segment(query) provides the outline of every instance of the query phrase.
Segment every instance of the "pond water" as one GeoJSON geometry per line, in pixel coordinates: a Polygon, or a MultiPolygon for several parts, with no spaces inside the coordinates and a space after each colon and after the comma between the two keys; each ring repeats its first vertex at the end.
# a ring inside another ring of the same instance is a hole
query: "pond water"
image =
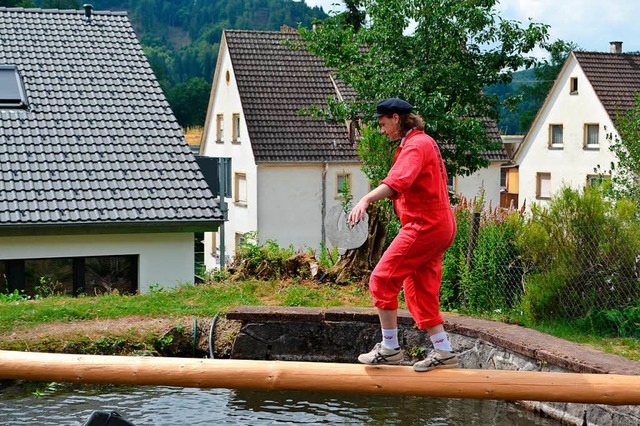
{"type": "Polygon", "coordinates": [[[223,425],[406,425],[559,426],[557,422],[528,411],[512,403],[499,401],[460,399],[440,399],[405,396],[380,396],[324,393],[183,388],[167,387],[139,387],[115,385],[85,385],[30,383],[8,385],[0,389],[0,425],[83,425],[94,410],[114,411],[137,426],[223,425]]]}

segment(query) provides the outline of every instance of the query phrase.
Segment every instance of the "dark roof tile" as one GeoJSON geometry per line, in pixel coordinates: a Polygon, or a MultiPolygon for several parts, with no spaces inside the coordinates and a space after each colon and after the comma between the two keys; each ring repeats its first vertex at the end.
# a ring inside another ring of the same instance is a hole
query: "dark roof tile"
{"type": "MultiPolygon", "coordinates": [[[[291,48],[290,43],[303,43],[300,34],[289,32],[248,31],[226,30],[224,34],[231,58],[256,162],[352,162],[359,161],[353,145],[349,140],[346,124],[342,123],[331,124],[321,120],[302,116],[296,112],[313,104],[327,106],[326,97],[336,95],[331,69],[325,66],[323,61],[304,49],[291,48]]],[[[501,144],[501,139],[495,121],[485,120],[491,140],[500,144],[501,148],[485,153],[485,158],[492,161],[507,161],[508,157],[501,144]]],[[[347,99],[354,97],[356,93],[339,80],[335,80],[342,96],[347,99]]]]}
{"type": "MultiPolygon", "coordinates": [[[[346,123],[327,124],[322,120],[300,116],[296,111],[314,104],[326,106],[326,97],[337,95],[330,76],[331,70],[325,66],[322,60],[303,49],[293,49],[286,42],[302,42],[299,34],[261,31],[225,31],[225,37],[232,61],[256,162],[359,162],[356,152],[348,138],[346,123]],[[332,149],[334,139],[339,147],[332,149]]],[[[342,96],[349,96],[350,92],[346,91],[342,96]]]]}
{"type": "Polygon", "coordinates": [[[0,64],[17,65],[24,83],[30,108],[23,110],[0,109],[0,228],[40,224],[71,225],[87,222],[129,223],[133,221],[162,221],[168,224],[221,221],[222,215],[202,176],[177,123],[145,57],[125,13],[94,11],[92,24],[87,22],[82,11],[64,11],[12,8],[0,8],[0,64]],[[156,188],[172,188],[171,192],[162,195],[156,188]]]}
{"type": "Polygon", "coordinates": [[[618,113],[625,112],[635,106],[635,97],[640,91],[640,54],[620,54],[597,52],[581,52],[577,51],[573,53],[611,119],[615,120],[618,113]]]}

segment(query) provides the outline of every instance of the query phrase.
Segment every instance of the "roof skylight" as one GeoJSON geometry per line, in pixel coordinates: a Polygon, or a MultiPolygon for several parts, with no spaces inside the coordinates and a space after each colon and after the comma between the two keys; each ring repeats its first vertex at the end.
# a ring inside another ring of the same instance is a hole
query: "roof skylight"
{"type": "Polygon", "coordinates": [[[0,65],[0,109],[26,109],[28,105],[24,88],[20,75],[16,66],[14,65],[0,65]]]}

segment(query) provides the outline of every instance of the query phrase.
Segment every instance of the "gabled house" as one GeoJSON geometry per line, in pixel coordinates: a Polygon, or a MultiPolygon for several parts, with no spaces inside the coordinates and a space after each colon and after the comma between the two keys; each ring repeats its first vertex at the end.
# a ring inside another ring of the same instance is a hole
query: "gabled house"
{"type": "Polygon", "coordinates": [[[182,282],[194,282],[194,232],[218,229],[223,217],[202,175],[140,46],[125,12],[94,12],[88,4],[83,12],[13,8],[0,8],[0,289],[6,291],[23,290],[32,295],[44,286],[55,292],[91,295],[107,291],[146,292],[155,285],[170,287],[182,282]]]}
{"type": "MultiPolygon", "coordinates": [[[[257,231],[259,241],[274,240],[282,247],[318,249],[322,241],[330,247],[326,239],[325,218],[329,209],[341,204],[340,190],[345,180],[349,185],[354,203],[371,189],[354,147],[354,137],[346,123],[329,123],[297,113],[312,104],[325,105],[328,96],[346,99],[355,94],[331,73],[322,60],[302,48],[294,48],[291,44],[303,41],[297,31],[272,32],[227,30],[223,32],[200,152],[204,156],[232,158],[232,196],[229,204],[228,221],[225,225],[225,253],[232,256],[247,232],[257,231]]],[[[501,149],[486,154],[492,165],[471,176],[451,178],[450,185],[456,192],[470,198],[478,196],[481,186],[485,188],[487,200],[497,207],[500,199],[500,165],[508,160],[505,151],[501,149]]],[[[205,236],[206,267],[211,268],[219,265],[220,235],[208,232],[205,236]]],[[[492,121],[487,128],[493,140],[500,143],[500,134],[492,121]]]]}
{"type": "MultiPolygon", "coordinates": [[[[296,249],[306,247],[318,250],[322,241],[326,241],[325,218],[327,210],[341,203],[340,191],[344,181],[348,184],[354,199],[358,199],[369,191],[369,183],[363,172],[346,123],[331,123],[301,115],[297,111],[313,104],[326,105],[327,96],[349,96],[347,90],[334,80],[330,71],[321,60],[303,49],[296,49],[286,44],[303,40],[296,32],[236,31],[223,31],[200,153],[206,156],[231,158],[232,172],[232,197],[229,201],[228,221],[225,225],[225,253],[231,256],[246,233],[257,231],[259,241],[274,240],[282,247],[293,245],[296,249]]],[[[208,232],[205,236],[205,263],[208,269],[217,266],[220,246],[219,235],[208,232]]]]}
{"type": "Polygon", "coordinates": [[[633,106],[635,94],[640,91],[640,54],[621,54],[621,42],[611,42],[611,53],[574,51],[570,53],[529,130],[514,156],[514,163],[517,167],[512,170],[507,183],[511,193],[517,193],[518,205],[545,202],[563,185],[579,189],[605,178],[612,162],[617,160],[611,149],[607,134],[617,135],[614,123],[617,113],[623,113],[633,106]]]}
{"type": "Polygon", "coordinates": [[[487,118],[484,118],[483,123],[489,138],[498,148],[488,150],[483,153],[484,159],[488,161],[489,165],[476,171],[468,176],[459,176],[449,177],[450,187],[456,195],[461,196],[470,200],[476,198],[482,197],[484,202],[485,207],[489,207],[496,208],[500,206],[508,207],[508,203],[503,202],[504,184],[504,175],[505,171],[503,167],[509,160],[509,158],[503,144],[499,130],[495,121],[487,118]]]}

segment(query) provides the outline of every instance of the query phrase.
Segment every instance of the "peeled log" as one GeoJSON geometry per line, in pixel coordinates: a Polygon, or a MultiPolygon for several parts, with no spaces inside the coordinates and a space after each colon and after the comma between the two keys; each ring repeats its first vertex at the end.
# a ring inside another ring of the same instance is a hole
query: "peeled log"
{"type": "Polygon", "coordinates": [[[548,401],[621,405],[640,405],[640,376],[492,370],[459,369],[437,370],[425,373],[416,373],[408,366],[369,366],[358,364],[317,363],[277,361],[226,360],[57,354],[8,351],[0,351],[0,379],[86,383],[101,383],[187,387],[272,390],[321,391],[343,393],[410,395],[447,398],[548,401]]]}

